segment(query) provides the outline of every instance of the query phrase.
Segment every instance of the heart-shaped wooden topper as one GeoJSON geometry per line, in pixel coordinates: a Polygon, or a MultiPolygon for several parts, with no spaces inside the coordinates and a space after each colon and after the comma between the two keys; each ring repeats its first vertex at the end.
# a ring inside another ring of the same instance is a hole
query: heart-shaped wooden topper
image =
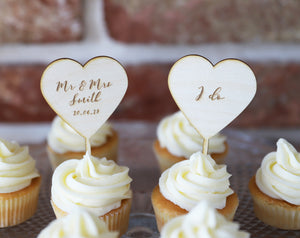
{"type": "Polygon", "coordinates": [[[223,60],[214,66],[205,58],[197,55],[190,55],[182,58],[174,64],[170,71],[168,80],[169,88],[174,99],[178,106],[198,132],[206,139],[208,139],[219,132],[239,115],[247,106],[253,98],[256,92],[256,79],[251,69],[244,63],[238,60],[232,59],[223,60]]]}
{"type": "Polygon", "coordinates": [[[41,79],[41,90],[44,97],[48,103],[56,113],[80,134],[88,139],[99,129],[115,110],[121,101],[127,89],[128,83],[126,72],[119,62],[109,57],[95,57],[87,62],[84,66],[74,60],[68,59],[60,59],[53,62],[45,69],[41,79]]]}

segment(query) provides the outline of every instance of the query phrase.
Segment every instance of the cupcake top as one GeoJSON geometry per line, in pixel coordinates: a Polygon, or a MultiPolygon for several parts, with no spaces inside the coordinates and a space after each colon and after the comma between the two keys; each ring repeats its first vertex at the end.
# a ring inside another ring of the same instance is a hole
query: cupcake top
{"type": "MultiPolygon", "coordinates": [[[[188,158],[194,153],[198,151],[202,151],[203,139],[199,133],[194,129],[186,118],[181,111],[177,112],[164,118],[159,124],[157,130],[157,136],[161,147],[166,148],[172,154],[179,157],[184,156],[182,157],[188,158]]],[[[218,134],[210,138],[209,142],[208,153],[221,153],[225,151],[226,147],[225,145],[226,137],[220,134],[218,134]]]]}
{"type": "Polygon", "coordinates": [[[100,159],[87,154],[80,160],[72,159],[64,162],[55,169],[52,179],[52,189],[51,187],[52,200],[58,208],[70,214],[75,208],[83,207],[98,216],[102,216],[112,210],[121,206],[121,200],[129,198],[132,196],[130,188],[130,183],[132,180],[128,175],[129,168],[122,166],[118,166],[114,161],[108,160],[105,158],[100,159]]]}
{"type": "Polygon", "coordinates": [[[239,230],[239,224],[229,221],[220,214],[214,209],[210,207],[208,203],[203,201],[201,202],[195,207],[186,215],[179,216],[169,221],[162,229],[161,234],[161,238],[200,238],[216,238],[214,237],[223,238],[249,238],[250,234],[246,232],[239,230]]]}
{"type": "Polygon", "coordinates": [[[110,232],[105,222],[101,220],[96,216],[90,213],[83,209],[76,209],[70,214],[62,218],[53,221],[45,228],[41,231],[37,238],[100,238],[98,237],[107,238],[118,238],[118,232],[110,232]]]}
{"type": "Polygon", "coordinates": [[[197,152],[192,155],[189,160],[185,160],[177,163],[163,172],[159,180],[159,185],[160,191],[165,198],[182,208],[189,211],[199,203],[199,201],[208,200],[214,208],[221,209],[225,207],[227,197],[233,193],[232,189],[229,186],[229,177],[231,176],[226,169],[226,165],[219,165],[212,159],[210,155],[205,155],[200,152],[197,152]]]}
{"type": "Polygon", "coordinates": [[[31,156],[29,155],[29,151],[28,147],[21,147],[18,143],[14,142],[9,142],[3,139],[0,139],[0,193],[9,193],[13,192],[18,191],[30,185],[33,178],[40,176],[35,166],[35,162],[31,156]]]}
{"type": "Polygon", "coordinates": [[[267,154],[262,161],[261,166],[257,171],[256,176],[256,183],[260,190],[267,195],[273,198],[283,200],[292,204],[296,205],[300,205],[300,155],[292,145],[284,139],[279,139],[277,142],[277,151],[267,154]]]}
{"type": "MultiPolygon", "coordinates": [[[[85,139],[80,135],[76,131],[60,118],[61,117],[56,116],[52,123],[51,129],[49,133],[47,138],[48,144],[55,152],[60,153],[64,153],[68,151],[72,151],[76,152],[85,151],[85,139]]],[[[90,143],[92,147],[97,146],[101,146],[106,142],[108,137],[112,135],[113,131],[111,125],[105,122],[102,127],[90,138],[90,143]]]]}

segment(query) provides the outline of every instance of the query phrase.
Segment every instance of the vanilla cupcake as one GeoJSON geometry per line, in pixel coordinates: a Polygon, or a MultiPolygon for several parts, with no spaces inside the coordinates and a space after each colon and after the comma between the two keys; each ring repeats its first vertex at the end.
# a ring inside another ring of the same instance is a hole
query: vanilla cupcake
{"type": "MultiPolygon", "coordinates": [[[[66,160],[71,159],[81,159],[85,153],[85,139],[81,136],[71,127],[59,117],[57,115],[53,121],[47,140],[48,144],[47,149],[48,156],[51,163],[53,170],[61,163],[66,160]]],[[[109,123],[105,123],[90,139],[90,143],[92,148],[91,152],[93,156],[100,158],[105,157],[110,160],[117,161],[118,141],[118,134],[112,127],[109,123]]]]}
{"type": "MultiPolygon", "coordinates": [[[[202,151],[203,139],[199,133],[194,129],[185,117],[181,111],[177,112],[164,118],[159,124],[157,130],[157,138],[154,143],[154,150],[161,172],[170,167],[174,164],[189,158],[194,152],[202,151]]],[[[209,143],[208,152],[212,157],[218,164],[223,164],[228,151],[228,145],[226,141],[226,137],[220,134],[218,134],[209,139],[209,143]]]]}
{"type": "Polygon", "coordinates": [[[290,230],[300,230],[300,155],[293,146],[284,139],[279,139],[277,143],[277,151],[267,154],[262,161],[261,166],[250,180],[249,185],[250,192],[252,196],[254,204],[254,211],[257,217],[262,221],[267,224],[278,228],[290,230]]]}
{"type": "Polygon", "coordinates": [[[22,147],[13,141],[12,143],[2,139],[0,139],[0,227],[4,227],[13,226],[23,222],[30,218],[35,212],[37,208],[39,191],[40,190],[41,178],[35,166],[35,162],[29,154],[28,147],[22,147]]]}
{"type": "Polygon", "coordinates": [[[239,230],[239,224],[230,221],[226,219],[210,206],[208,202],[202,201],[192,209],[189,213],[185,215],[179,216],[169,221],[162,229],[160,238],[205,238],[203,237],[212,238],[216,237],[219,238],[249,238],[250,234],[246,232],[239,230]]]}
{"type": "Polygon", "coordinates": [[[128,227],[130,208],[131,208],[132,192],[130,189],[130,184],[132,180],[128,175],[129,168],[122,166],[118,166],[114,161],[104,158],[100,159],[86,154],[81,160],[74,159],[68,160],[59,165],[55,170],[52,178],[51,197],[51,201],[55,214],[57,218],[70,214],[74,209],[83,208],[94,214],[106,223],[110,231],[118,231],[121,235],[125,233],[128,227]]]}
{"type": "Polygon", "coordinates": [[[77,209],[67,216],[53,221],[45,228],[41,231],[37,238],[68,238],[72,237],[89,238],[97,238],[101,237],[106,238],[118,238],[118,232],[113,232],[109,231],[105,223],[96,216],[90,213],[83,209],[77,209]]]}
{"type": "Polygon", "coordinates": [[[171,167],[163,172],[159,180],[159,184],[153,190],[151,199],[155,214],[158,228],[160,230],[167,221],[177,216],[186,214],[196,206],[200,201],[209,200],[210,204],[228,219],[232,220],[238,205],[238,198],[236,193],[230,188],[229,177],[231,176],[226,170],[226,165],[219,165],[212,159],[210,155],[205,155],[200,152],[197,152],[191,156],[189,160],[185,160],[175,164],[171,167]]]}

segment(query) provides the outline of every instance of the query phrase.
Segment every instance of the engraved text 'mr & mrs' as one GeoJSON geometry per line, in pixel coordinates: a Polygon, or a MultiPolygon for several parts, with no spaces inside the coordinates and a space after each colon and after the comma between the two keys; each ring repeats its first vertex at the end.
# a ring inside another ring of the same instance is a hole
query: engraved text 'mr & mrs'
{"type": "Polygon", "coordinates": [[[72,99],[68,102],[71,107],[72,105],[84,103],[82,104],[99,102],[101,99],[102,90],[104,89],[112,86],[112,82],[104,82],[100,79],[96,79],[98,80],[82,80],[79,84],[75,85],[71,84],[68,80],[62,81],[58,81],[57,84],[56,88],[56,92],[64,92],[62,93],[74,92],[72,99]],[[87,91],[91,92],[90,95],[82,96],[80,92],[87,91]]]}

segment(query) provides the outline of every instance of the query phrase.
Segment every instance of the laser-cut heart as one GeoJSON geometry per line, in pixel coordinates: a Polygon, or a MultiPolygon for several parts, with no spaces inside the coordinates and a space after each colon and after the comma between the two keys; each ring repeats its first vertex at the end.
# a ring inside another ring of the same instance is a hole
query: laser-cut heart
{"type": "Polygon", "coordinates": [[[219,132],[238,116],[247,106],[253,98],[256,92],[256,80],[252,71],[249,66],[239,60],[229,59],[221,61],[214,66],[206,58],[196,55],[189,55],[178,60],[173,66],[170,71],[168,81],[170,91],[175,101],[178,106],[198,132],[206,139],[208,139],[219,132]]]}
{"type": "Polygon", "coordinates": [[[60,59],[53,62],[45,69],[41,79],[41,90],[44,97],[52,109],[64,120],[80,134],[86,138],[90,138],[103,124],[107,120],[117,107],[121,101],[127,89],[128,83],[126,72],[119,62],[109,57],[96,57],[90,60],[83,66],[79,63],[71,59],[60,59]]]}

